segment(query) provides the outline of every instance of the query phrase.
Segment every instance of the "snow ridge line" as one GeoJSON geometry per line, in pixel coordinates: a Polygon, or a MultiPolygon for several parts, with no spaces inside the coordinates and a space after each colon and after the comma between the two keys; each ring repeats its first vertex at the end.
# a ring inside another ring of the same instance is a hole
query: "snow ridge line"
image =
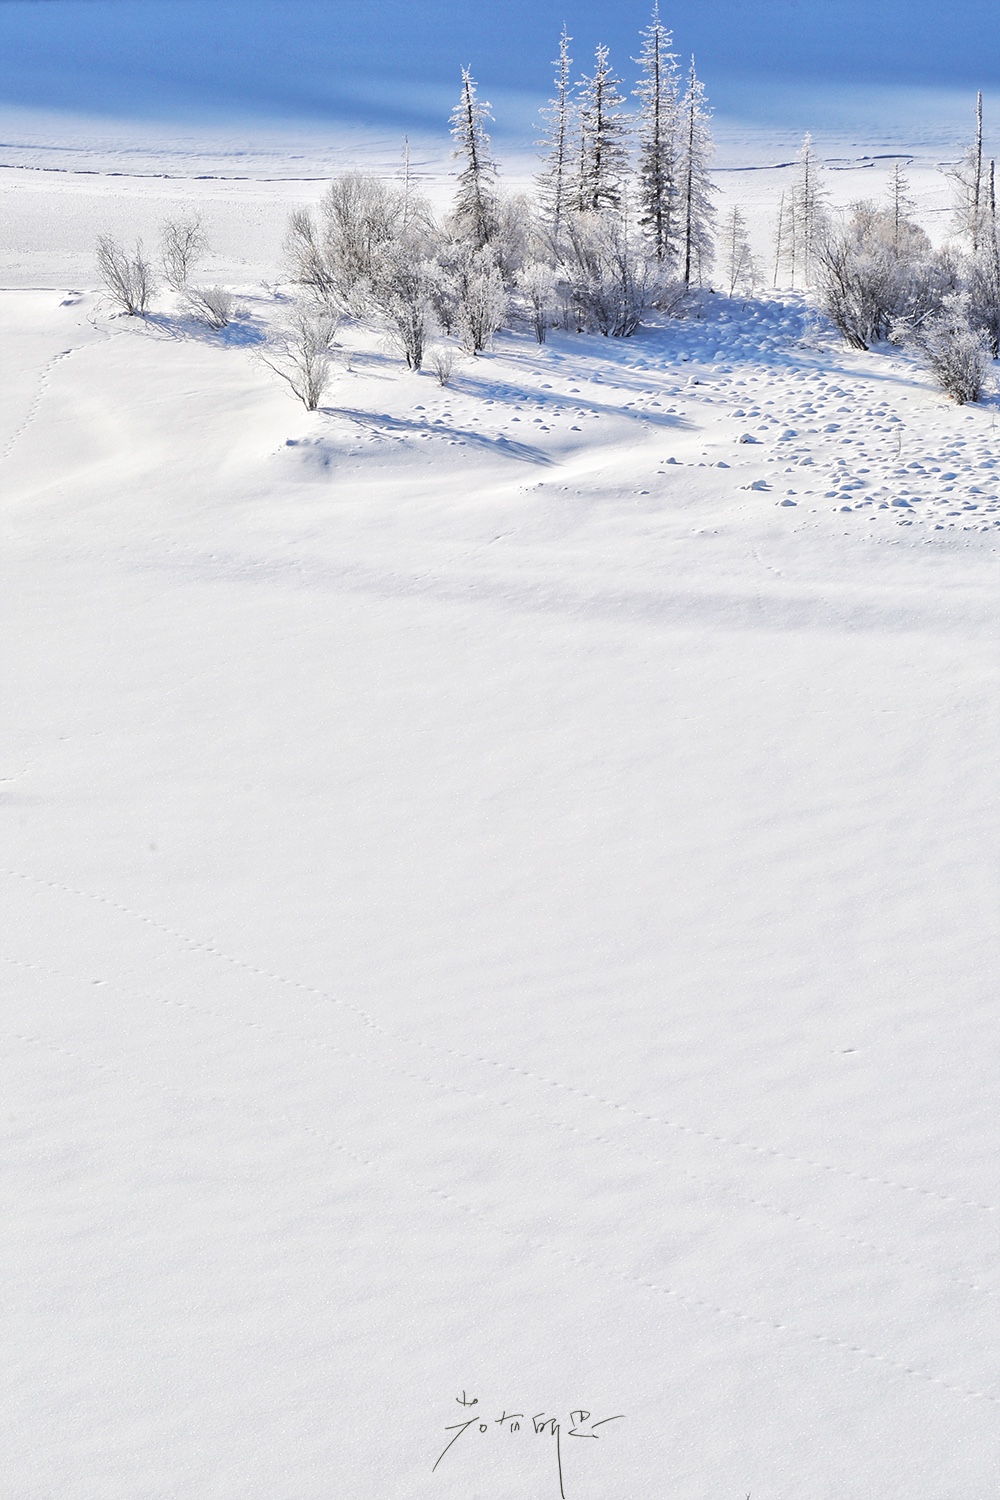
{"type": "Polygon", "coordinates": [[[196,940],[106,896],[50,881],[2,866],[0,875],[86,899],[120,912],[182,943],[191,952],[204,952],[250,974],[307,993],[350,1012],[375,1033],[408,1046],[418,1046],[433,1053],[513,1073],[640,1120],[719,1144],[876,1186],[884,1187],[987,1213],[1000,1213],[1000,1205],[965,1199],[927,1187],[869,1175],[838,1164],[792,1154],[770,1146],[763,1146],[663,1117],[590,1092],[578,1086],[484,1055],[472,1054],[437,1045],[419,1037],[415,1038],[383,1024],[361,1007],[320,988],[257,966],[204,942],[196,940]]]}
{"type": "MultiPolygon", "coordinates": [[[[354,1052],[327,1041],[268,1026],[185,1001],[102,981],[101,986],[127,999],[138,999],[218,1020],[226,1024],[295,1042],[352,1062],[358,1062],[423,1085],[437,1092],[476,1099],[488,1107],[505,1109],[519,1117],[575,1135],[582,1140],[599,1145],[726,1195],[730,1200],[792,1222],[836,1240],[880,1256],[891,1263],[989,1298],[997,1295],[996,1290],[914,1261],[876,1242],[853,1236],[823,1221],[812,1219],[764,1199],[752,1197],[727,1184],[607,1136],[595,1134],[559,1117],[528,1110],[513,1100],[492,1098],[480,1090],[444,1082],[393,1064],[367,1054],[354,1052]]],[[[41,972],[55,978],[85,985],[94,981],[40,964],[0,954],[0,961],[24,970],[41,972]]],[[[91,1063],[81,1054],[52,1044],[10,1033],[19,1040],[32,1040],[94,1068],[125,1078],[121,1071],[96,1062],[91,1063]]],[[[157,1083],[159,1088],[189,1099],[183,1092],[157,1083]]]]}
{"type": "MultiPolygon", "coordinates": [[[[445,1203],[484,1224],[488,1229],[583,1269],[669,1297],[688,1309],[711,1313],[726,1320],[745,1323],[768,1332],[774,1331],[812,1343],[819,1343],[885,1366],[897,1372],[939,1387],[965,1399],[981,1399],[1000,1407],[1000,1398],[987,1391],[956,1385],[919,1367],[909,1366],[886,1355],[829,1334],[727,1307],[668,1286],[555,1246],[551,1243],[497,1222],[493,1217],[434,1184],[394,1172],[391,1176],[378,1160],[360,1155],[344,1144],[287,1112],[273,1117],[222,1097],[214,1100],[259,1120],[280,1120],[381,1177],[388,1177],[392,1187],[401,1184],[445,1203]]],[[[66,1049],[25,1034],[9,1033],[10,1038],[88,1063],[86,1059],[66,1049]]],[[[185,1099],[184,1093],[160,1085],[164,1093],[185,1099]]],[[[104,1071],[123,1078],[119,1071],[99,1064],[104,1071]]]]}
{"type": "MultiPolygon", "coordinates": [[[[588,1256],[580,1256],[520,1230],[513,1229],[434,1184],[396,1173],[389,1174],[383,1163],[364,1156],[293,1115],[268,1115],[219,1096],[215,1101],[259,1121],[281,1121],[328,1148],[343,1155],[396,1187],[400,1184],[438,1200],[485,1224],[488,1229],[575,1266],[664,1296],[697,1313],[710,1313],[734,1323],[749,1323],[753,1327],[788,1335],[811,1344],[821,1344],[868,1360],[968,1400],[990,1401],[993,1406],[1000,1406],[1000,1398],[985,1391],[959,1386],[914,1365],[909,1365],[833,1334],[821,1334],[793,1323],[779,1323],[755,1313],[745,1313],[690,1294],[603,1263],[588,1256]]],[[[7,1032],[7,1037],[77,1060],[88,1067],[88,1060],[63,1047],[17,1032],[7,1032]]],[[[164,1094],[187,1100],[182,1091],[158,1085],[164,1094]]],[[[125,1077],[116,1069],[99,1063],[100,1070],[115,1077],[125,1077]]]]}

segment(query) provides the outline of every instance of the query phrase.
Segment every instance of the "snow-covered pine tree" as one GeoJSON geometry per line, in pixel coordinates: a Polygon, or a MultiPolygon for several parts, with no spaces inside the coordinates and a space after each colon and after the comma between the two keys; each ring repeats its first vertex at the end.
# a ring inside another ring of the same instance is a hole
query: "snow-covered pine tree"
{"type": "Polygon", "coordinates": [[[910,188],[910,184],[898,160],[893,167],[889,185],[889,208],[893,222],[893,247],[898,256],[902,248],[907,225],[916,206],[910,188]]]}
{"type": "Polygon", "coordinates": [[[642,76],[634,92],[640,103],[638,122],[638,195],[640,223],[647,234],[657,261],[662,263],[673,258],[677,250],[679,185],[678,181],[680,114],[678,60],[672,49],[672,35],[661,22],[656,2],[649,26],[641,33],[643,43],[639,58],[635,59],[642,70],[642,76]]]}
{"type": "Polygon", "coordinates": [[[537,144],[544,149],[546,165],[537,178],[538,197],[544,218],[551,231],[554,243],[558,245],[563,218],[572,205],[574,166],[572,159],[575,103],[571,95],[570,70],[572,62],[569,52],[570,37],[564,24],[560,39],[559,56],[552,64],[558,69],[555,78],[555,94],[543,112],[544,134],[537,144]]]}
{"type": "Polygon", "coordinates": [[[497,225],[496,189],[497,167],[490,153],[490,140],[485,127],[487,121],[492,119],[490,103],[478,100],[476,84],[468,67],[462,70],[462,94],[450,117],[451,133],[455,144],[451,156],[466,163],[458,174],[454,213],[457,227],[478,252],[495,236],[497,225]]]}
{"type": "Polygon", "coordinates": [[[789,256],[793,287],[798,273],[807,288],[811,283],[813,264],[817,248],[826,225],[826,190],[823,182],[822,171],[813,151],[811,134],[807,134],[800,149],[796,182],[791,193],[789,256]]]}
{"type": "Polygon", "coordinates": [[[713,250],[712,234],[715,212],[712,196],[717,190],[711,179],[709,165],[714,149],[709,126],[711,112],[707,104],[704,88],[696,73],[695,61],[692,56],[681,113],[682,121],[679,180],[681,253],[683,279],[687,285],[694,279],[700,280],[711,262],[713,250]]]}
{"type": "Polygon", "coordinates": [[[622,109],[625,99],[619,91],[621,80],[614,76],[609,60],[609,49],[601,44],[596,48],[594,73],[579,83],[580,156],[577,201],[582,212],[594,212],[621,207],[623,184],[628,172],[628,120],[622,109]]]}
{"type": "Polygon", "coordinates": [[[733,205],[726,217],[720,235],[724,281],[728,294],[731,298],[738,288],[746,294],[751,293],[757,279],[757,266],[749,243],[746,219],[739,205],[733,205]]]}

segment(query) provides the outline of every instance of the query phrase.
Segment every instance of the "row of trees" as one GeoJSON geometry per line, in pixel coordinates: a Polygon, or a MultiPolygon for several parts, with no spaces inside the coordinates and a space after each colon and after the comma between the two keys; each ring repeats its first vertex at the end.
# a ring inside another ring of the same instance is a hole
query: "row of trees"
{"type": "MultiPolygon", "coordinates": [[[[677,312],[715,260],[724,291],[748,295],[763,280],[741,207],[733,207],[715,235],[708,105],[692,61],[685,80],[656,8],[642,37],[631,113],[605,47],[598,46],[592,72],[574,83],[568,31],[561,35],[553,96],[543,114],[542,162],[534,196],[505,194],[487,128],[492,115],[468,69],[450,122],[457,172],[451,212],[438,219],[405,170],[401,183],[351,171],[333,180],[316,211],[299,210],[289,219],[284,268],[297,293],[295,304],[261,356],[312,410],[318,405],[330,368],[337,329],[346,317],[378,325],[389,335],[410,368],[420,370],[429,354],[441,380],[449,378],[456,342],[473,356],[488,348],[495,332],[516,314],[527,319],[540,343],[553,325],[622,337],[632,334],[649,308],[677,312]]],[[[861,350],[889,337],[914,347],[957,400],[975,399],[1000,346],[1000,261],[994,163],[984,161],[980,95],[976,141],[953,171],[960,243],[935,251],[913,217],[914,205],[902,166],[896,165],[885,202],[856,202],[848,217],[832,215],[822,169],[807,135],[792,185],[781,197],[775,227],[773,282],[816,288],[822,305],[849,343],[861,350]]],[[[232,294],[197,277],[208,246],[199,220],[190,217],[163,225],[158,266],[184,312],[219,330],[236,312],[232,294]]],[[[104,236],[97,245],[101,275],[114,300],[128,313],[145,313],[156,284],[157,269],[138,244],[132,255],[104,236]]]]}
{"type": "Polygon", "coordinates": [[[804,142],[793,187],[782,196],[775,231],[774,286],[782,274],[792,283],[815,288],[820,304],[851,347],[864,351],[885,340],[910,348],[922,359],[944,390],[960,402],[978,399],[1000,352],[1000,253],[995,186],[995,163],[984,161],[981,94],[977,102],[977,139],[949,174],[953,182],[955,238],[936,250],[914,218],[915,204],[902,164],[895,164],[885,199],[855,201],[848,213],[835,216],[809,136],[804,142]]]}
{"type": "MultiPolygon", "coordinates": [[[[596,48],[593,71],[574,83],[568,31],[561,35],[553,96],[544,112],[543,163],[533,197],[505,194],[487,128],[492,116],[468,68],[450,121],[457,171],[452,211],[438,221],[406,172],[401,185],[353,171],[333,181],[316,212],[301,210],[292,215],[285,246],[290,279],[322,310],[378,323],[390,333],[410,368],[420,369],[434,333],[453,336],[473,355],[483,351],[516,305],[527,317],[540,343],[553,325],[621,337],[634,333],[647,309],[676,310],[694,283],[702,284],[712,262],[714,210],[708,106],[693,61],[684,84],[669,34],[655,9],[641,40],[635,110],[630,113],[606,46],[596,48]]],[[[733,276],[743,286],[749,260],[733,276]]]]}

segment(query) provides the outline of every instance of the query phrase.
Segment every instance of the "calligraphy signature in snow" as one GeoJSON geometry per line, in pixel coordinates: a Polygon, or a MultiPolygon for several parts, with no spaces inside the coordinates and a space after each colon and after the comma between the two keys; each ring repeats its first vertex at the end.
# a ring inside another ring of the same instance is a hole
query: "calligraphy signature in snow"
{"type": "MultiPolygon", "coordinates": [[[[452,1447],[467,1433],[488,1434],[497,1428],[509,1434],[520,1433],[545,1436],[554,1440],[560,1498],[566,1500],[565,1493],[562,1460],[562,1437],[598,1439],[601,1435],[597,1430],[607,1424],[623,1419],[624,1413],[593,1420],[591,1412],[581,1408],[570,1413],[569,1424],[565,1427],[557,1417],[540,1412],[527,1417],[523,1412],[508,1413],[505,1409],[499,1417],[485,1420],[483,1414],[477,1414],[462,1422],[446,1425],[445,1431],[454,1433],[432,1467],[432,1473],[452,1447]]],[[[477,1397],[468,1398],[464,1390],[455,1400],[463,1408],[471,1408],[479,1404],[477,1397]]]]}

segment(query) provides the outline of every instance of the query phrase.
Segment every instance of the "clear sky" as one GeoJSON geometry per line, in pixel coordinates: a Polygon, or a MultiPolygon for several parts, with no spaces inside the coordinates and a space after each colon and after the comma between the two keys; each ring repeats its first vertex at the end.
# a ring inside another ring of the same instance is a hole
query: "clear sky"
{"type": "MultiPolygon", "coordinates": [[[[639,30],[649,17],[646,0],[273,0],[0,0],[0,104],[168,119],[229,111],[288,119],[352,119],[359,123],[433,127],[464,63],[471,66],[484,88],[533,101],[547,94],[558,35],[564,19],[574,37],[573,54],[584,71],[598,40],[609,43],[616,66],[631,80],[639,30]]],[[[805,0],[665,0],[661,13],[683,55],[694,52],[715,103],[724,110],[767,108],[765,80],[810,80],[837,85],[909,84],[954,89],[994,88],[1000,81],[1000,0],[805,0]]]]}

